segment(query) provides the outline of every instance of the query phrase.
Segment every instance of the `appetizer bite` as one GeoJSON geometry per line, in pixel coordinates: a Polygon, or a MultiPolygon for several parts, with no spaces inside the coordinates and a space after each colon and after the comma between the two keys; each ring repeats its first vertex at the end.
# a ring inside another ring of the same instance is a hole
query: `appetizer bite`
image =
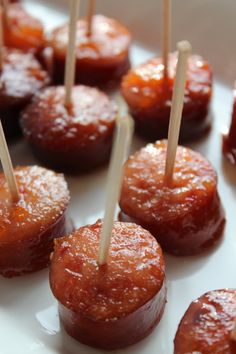
{"type": "Polygon", "coordinates": [[[0,173],[0,208],[1,212],[0,219],[0,274],[6,277],[10,277],[17,276],[39,270],[47,266],[49,262],[50,254],[53,248],[53,239],[59,237],[72,230],[72,226],[67,217],[67,209],[70,197],[66,182],[63,176],[37,166],[29,166],[17,167],[14,171],[13,169],[2,126],[0,120],[0,156],[4,173],[0,173]]]}
{"type": "MultiPolygon", "coordinates": [[[[131,35],[127,28],[116,20],[100,15],[93,15],[92,20],[91,34],[88,31],[88,22],[87,18],[81,19],[77,22],[76,43],[76,74],[75,81],[82,84],[94,86],[107,86],[112,85],[120,80],[122,76],[126,73],[130,66],[129,53],[129,49],[131,41],[131,35]]],[[[53,79],[56,84],[60,84],[63,82],[66,58],[66,51],[68,44],[68,36],[69,26],[65,25],[56,29],[49,35],[47,43],[48,47],[53,51],[53,79]]]]}
{"type": "Polygon", "coordinates": [[[114,222],[115,207],[118,199],[123,171],[123,164],[131,139],[131,129],[129,117],[120,117],[117,126],[116,135],[109,172],[107,196],[104,221],[98,220],[95,224],[82,227],[66,237],[56,241],[51,263],[50,276],[50,283],[52,291],[59,302],[59,312],[61,321],[68,334],[83,343],[101,349],[112,350],[125,347],[135,343],[148,335],[159,322],[163,312],[166,300],[165,269],[163,255],[160,247],[155,239],[149,232],[134,224],[114,222]]]}
{"type": "Polygon", "coordinates": [[[166,252],[176,255],[190,255],[200,253],[214,244],[221,237],[225,222],[224,213],[217,190],[217,175],[210,162],[198,153],[190,149],[178,146],[172,184],[168,185],[165,180],[165,168],[167,148],[167,140],[161,140],[153,144],[149,144],[129,158],[125,165],[124,177],[120,201],[121,211],[118,218],[123,221],[135,222],[151,232],[156,238],[166,252]]]}
{"type": "MultiPolygon", "coordinates": [[[[158,57],[150,60],[134,69],[131,69],[128,73],[122,80],[121,88],[122,94],[129,107],[130,113],[135,121],[137,133],[151,141],[166,138],[168,133],[169,120],[171,107],[171,99],[173,92],[173,83],[175,79],[177,60],[177,53],[169,55],[168,63],[169,69],[167,79],[164,75],[164,71],[162,58],[158,57]]],[[[189,59],[183,111],[182,121],[180,133],[180,141],[189,141],[199,137],[209,130],[208,110],[212,94],[212,72],[210,66],[203,58],[198,55],[192,55],[189,59]]]]}
{"type": "Polygon", "coordinates": [[[220,290],[210,291],[191,303],[180,323],[174,341],[174,354],[198,353],[205,354],[236,354],[236,335],[235,331],[236,327],[236,289],[222,289],[220,290]]]}
{"type": "Polygon", "coordinates": [[[183,41],[178,43],[179,56],[171,110],[168,142],[164,140],[158,141],[154,144],[149,144],[129,158],[125,165],[123,182],[120,200],[121,211],[118,218],[122,221],[136,222],[151,232],[156,238],[166,252],[180,256],[197,254],[208,248],[218,240],[222,234],[225,221],[223,211],[217,190],[217,178],[216,173],[210,163],[199,154],[187,148],[181,147],[178,143],[187,73],[188,58],[191,50],[189,42],[183,41]]]}
{"type": "Polygon", "coordinates": [[[232,119],[229,131],[227,135],[223,136],[223,153],[225,156],[230,162],[231,163],[235,165],[236,163],[236,84],[235,82],[234,97],[234,101],[233,108],[232,119]]]}
{"type": "MultiPolygon", "coordinates": [[[[121,85],[121,92],[129,107],[131,114],[135,120],[137,133],[151,141],[166,138],[168,133],[169,120],[171,108],[171,99],[173,92],[173,87],[176,75],[177,57],[177,53],[170,53],[170,5],[171,1],[167,0],[163,2],[163,28],[162,33],[163,39],[162,48],[162,57],[156,57],[129,71],[127,75],[123,77],[121,85]]],[[[208,117],[208,111],[212,93],[212,71],[208,63],[200,55],[191,55],[188,60],[187,81],[185,89],[184,104],[182,114],[182,121],[180,133],[180,141],[188,141],[199,137],[209,130],[210,124],[208,117]]]]}
{"type": "Polygon", "coordinates": [[[28,106],[22,114],[21,121],[22,130],[25,137],[32,147],[35,154],[44,164],[53,168],[71,173],[88,171],[104,164],[108,161],[112,144],[112,140],[117,114],[117,105],[104,93],[95,88],[84,86],[74,86],[74,80],[76,36],[76,23],[79,6],[78,2],[71,2],[71,14],[70,23],[69,44],[67,50],[67,55],[65,77],[65,86],[50,87],[42,91],[36,95],[31,105],[28,106]]]}
{"type": "Polygon", "coordinates": [[[32,102],[23,112],[21,118],[21,125],[24,136],[31,146],[36,157],[44,164],[58,170],[71,173],[89,171],[108,162],[110,154],[113,134],[117,112],[117,105],[104,93],[94,88],[83,86],[74,86],[72,90],[71,103],[68,107],[65,104],[65,90],[64,86],[58,86],[44,89],[36,95],[32,102]]]}
{"type": "Polygon", "coordinates": [[[59,312],[61,321],[69,335],[81,342],[94,347],[109,350],[125,347],[137,342],[150,333],[160,320],[163,312],[166,300],[165,273],[164,261],[161,249],[155,239],[149,232],[134,224],[115,222],[112,231],[112,239],[108,258],[105,265],[99,266],[97,262],[98,246],[103,222],[99,220],[93,225],[84,226],[65,238],[58,239],[55,244],[50,273],[50,283],[53,294],[59,302],[59,312]]]}
{"type": "Polygon", "coordinates": [[[67,209],[69,202],[69,191],[64,177],[53,172],[37,166],[25,166],[23,167],[17,167],[14,172],[18,187],[19,193],[19,199],[13,202],[3,173],[0,176],[0,207],[1,211],[0,222],[0,274],[6,277],[10,277],[17,276],[36,271],[46,267],[49,263],[50,255],[53,249],[53,239],[62,236],[72,230],[67,215],[67,209]]]}
{"type": "Polygon", "coordinates": [[[4,41],[6,46],[20,49],[24,51],[32,50],[33,52],[38,53],[43,47],[45,39],[44,36],[44,28],[42,22],[38,19],[29,14],[21,4],[17,3],[8,4],[5,10],[4,19],[4,41]]]}
{"type": "Polygon", "coordinates": [[[2,52],[0,78],[1,82],[0,93],[0,114],[5,133],[9,137],[14,137],[20,133],[19,124],[19,117],[20,113],[30,102],[34,94],[49,84],[49,78],[47,73],[43,69],[40,64],[35,58],[32,53],[25,53],[19,50],[15,49],[4,48],[2,52]]]}

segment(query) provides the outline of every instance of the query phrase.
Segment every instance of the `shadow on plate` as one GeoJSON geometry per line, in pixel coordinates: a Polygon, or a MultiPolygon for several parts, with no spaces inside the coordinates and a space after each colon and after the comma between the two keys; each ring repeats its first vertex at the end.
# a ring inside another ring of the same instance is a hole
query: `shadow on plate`
{"type": "Polygon", "coordinates": [[[231,164],[222,154],[222,162],[221,164],[225,179],[228,183],[228,184],[232,186],[232,190],[235,195],[236,193],[236,165],[231,164]]]}
{"type": "Polygon", "coordinates": [[[17,277],[9,278],[5,278],[0,275],[0,287],[1,291],[0,300],[0,306],[4,306],[4,308],[8,307],[11,309],[15,307],[28,305],[26,306],[37,306],[37,301],[39,301],[36,295],[41,293],[42,289],[40,288],[47,286],[48,282],[48,268],[34,273],[17,277]],[[26,302],[31,299],[32,303],[28,303],[26,302]],[[33,296],[35,293],[35,297],[33,296]]]}
{"type": "Polygon", "coordinates": [[[168,280],[173,280],[186,278],[190,277],[195,273],[199,271],[200,269],[206,265],[210,258],[217,250],[221,245],[225,237],[223,232],[222,237],[216,242],[214,246],[199,255],[194,256],[180,257],[168,255],[165,255],[166,267],[167,276],[168,280]]]}

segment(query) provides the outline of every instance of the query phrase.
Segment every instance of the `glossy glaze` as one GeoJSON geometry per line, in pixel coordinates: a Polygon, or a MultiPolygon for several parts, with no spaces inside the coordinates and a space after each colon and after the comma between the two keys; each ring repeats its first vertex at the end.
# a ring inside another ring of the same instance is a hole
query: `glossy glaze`
{"type": "Polygon", "coordinates": [[[8,6],[8,19],[4,26],[4,41],[5,45],[9,47],[16,48],[26,51],[31,50],[38,52],[42,47],[44,43],[44,30],[42,22],[27,12],[21,4],[16,3],[8,6]]]}
{"type": "Polygon", "coordinates": [[[223,136],[223,153],[225,156],[230,162],[231,163],[235,165],[236,163],[236,85],[235,83],[234,96],[234,101],[233,108],[232,119],[229,132],[227,135],[223,136]]]}
{"type": "Polygon", "coordinates": [[[89,170],[108,161],[111,149],[113,133],[117,111],[117,107],[115,103],[111,101],[107,95],[96,89],[83,86],[77,86],[73,88],[72,101],[72,107],[66,108],[64,104],[65,98],[65,90],[63,86],[47,88],[37,95],[31,105],[28,106],[22,115],[21,123],[25,137],[30,143],[39,159],[44,163],[57,169],[73,172],[89,170]]]}
{"type": "Polygon", "coordinates": [[[97,263],[98,247],[102,224],[100,220],[93,225],[82,227],[69,236],[55,241],[55,247],[52,259],[50,274],[50,282],[52,291],[59,302],[60,308],[61,321],[69,334],[84,343],[98,348],[109,349],[121,348],[134,343],[146,336],[155,326],[159,321],[163,312],[166,299],[165,276],[165,267],[161,248],[149,232],[134,224],[116,222],[113,227],[111,246],[106,266],[99,267],[97,263]]]}
{"type": "Polygon", "coordinates": [[[208,292],[193,302],[192,302],[180,323],[174,342],[175,345],[174,354],[198,353],[205,354],[236,354],[236,341],[232,341],[231,334],[233,328],[236,315],[236,289],[223,289],[208,292]]]}
{"type": "Polygon", "coordinates": [[[19,133],[19,125],[18,121],[21,110],[30,102],[33,95],[49,83],[49,78],[46,72],[42,68],[38,61],[34,57],[32,53],[24,53],[21,51],[14,49],[4,49],[3,54],[3,66],[0,75],[0,115],[5,132],[8,137],[14,136],[19,133]]]}
{"type": "MultiPolygon", "coordinates": [[[[117,21],[101,15],[97,15],[93,17],[92,35],[87,37],[87,23],[86,19],[79,20],[77,26],[76,61],[76,82],[88,85],[99,85],[118,80],[126,73],[130,66],[129,57],[129,50],[131,39],[131,35],[127,28],[122,25],[117,21]]],[[[56,83],[63,83],[66,54],[66,50],[68,41],[68,24],[54,30],[48,37],[48,46],[53,49],[54,57],[54,79],[56,83]]]]}
{"type": "Polygon", "coordinates": [[[164,182],[164,178],[166,151],[166,141],[162,140],[148,145],[129,158],[125,166],[123,184],[121,193],[120,204],[121,209],[120,220],[125,221],[132,221],[137,223],[148,229],[157,239],[165,251],[177,255],[189,255],[198,253],[209,247],[221,236],[225,221],[224,214],[217,191],[217,178],[216,173],[210,163],[198,153],[186,148],[178,147],[173,181],[170,186],[164,182]]]}
{"type": "Polygon", "coordinates": [[[0,208],[1,212],[0,219],[0,274],[8,277],[20,275],[41,269],[47,266],[49,262],[49,257],[53,247],[53,239],[63,235],[71,229],[67,219],[66,213],[70,198],[68,189],[63,175],[58,175],[53,172],[36,166],[30,167],[16,167],[15,172],[20,194],[20,200],[16,203],[12,201],[4,175],[0,174],[0,208]]]}
{"type": "MultiPolygon", "coordinates": [[[[134,69],[131,69],[127,75],[122,80],[121,90],[124,97],[129,106],[130,111],[136,122],[136,129],[141,135],[153,140],[159,139],[167,137],[171,103],[176,68],[177,58],[176,53],[170,55],[169,60],[169,76],[167,80],[163,78],[163,68],[162,59],[158,57],[150,60],[134,69]]],[[[201,135],[209,129],[208,109],[212,94],[212,72],[208,63],[201,57],[197,55],[192,55],[189,60],[187,79],[184,102],[183,115],[180,137],[181,140],[190,140],[201,135]]]]}

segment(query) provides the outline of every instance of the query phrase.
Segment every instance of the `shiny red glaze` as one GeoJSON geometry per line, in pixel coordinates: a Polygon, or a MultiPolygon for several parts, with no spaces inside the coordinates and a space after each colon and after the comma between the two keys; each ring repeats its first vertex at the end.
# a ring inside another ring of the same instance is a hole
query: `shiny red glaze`
{"type": "Polygon", "coordinates": [[[236,289],[222,289],[220,290],[210,291],[191,303],[180,323],[175,338],[174,343],[175,345],[174,354],[200,353],[203,354],[236,354],[236,341],[232,340],[231,334],[234,327],[234,322],[236,315],[236,289]]]}
{"type": "Polygon", "coordinates": [[[149,232],[134,224],[114,222],[110,249],[106,265],[99,267],[97,263],[99,240],[101,232],[102,223],[99,219],[95,224],[82,227],[71,235],[55,241],[55,247],[51,262],[50,283],[53,294],[58,300],[61,321],[69,335],[83,343],[95,347],[110,350],[124,347],[135,343],[150,333],[160,320],[163,312],[166,300],[165,271],[164,258],[160,247],[154,238],[149,232]]]}
{"type": "Polygon", "coordinates": [[[77,86],[73,88],[71,107],[66,108],[64,104],[65,100],[65,88],[61,86],[59,87],[50,87],[40,92],[22,114],[21,123],[24,135],[31,145],[37,157],[45,164],[56,169],[71,172],[78,172],[90,170],[107,162],[109,158],[117,113],[117,106],[108,96],[97,89],[83,86],[77,86]]]}
{"type": "Polygon", "coordinates": [[[216,242],[222,234],[225,222],[224,214],[218,194],[217,189],[217,178],[216,173],[210,163],[198,153],[186,148],[178,147],[173,179],[172,184],[168,185],[164,180],[165,163],[166,155],[166,141],[162,140],[148,145],[129,158],[125,166],[124,173],[124,177],[120,201],[121,212],[119,217],[121,221],[131,221],[139,224],[150,231],[156,238],[166,252],[180,256],[196,254],[201,252],[209,247],[216,242]]]}
{"type": "MultiPolygon", "coordinates": [[[[163,76],[163,67],[161,58],[154,58],[139,66],[135,69],[131,69],[122,81],[121,88],[122,93],[130,109],[131,114],[135,120],[137,133],[151,140],[167,138],[171,104],[177,61],[177,55],[174,53],[169,55],[169,76],[167,80],[163,76]]],[[[210,125],[208,117],[208,110],[212,94],[212,72],[208,63],[198,55],[192,55],[189,59],[188,69],[181,128],[180,139],[183,141],[191,140],[200,136],[205,132],[209,130],[210,125]]]]}
{"type": "Polygon", "coordinates": [[[50,254],[53,249],[53,239],[71,231],[71,226],[67,217],[67,209],[70,197],[67,185],[63,176],[37,166],[30,167],[16,167],[15,172],[20,194],[20,199],[17,203],[12,201],[4,175],[0,174],[0,208],[1,212],[0,219],[0,274],[7,277],[16,276],[36,271],[46,267],[49,263],[50,254]]]}
{"type": "Polygon", "coordinates": [[[230,129],[228,134],[224,136],[223,137],[223,153],[226,157],[232,164],[236,165],[236,84],[235,82],[234,97],[234,101],[232,119],[230,129]]]}
{"type": "MultiPolygon", "coordinates": [[[[130,66],[129,55],[129,49],[131,41],[131,35],[127,28],[115,20],[101,15],[95,15],[93,18],[93,24],[91,37],[87,35],[87,20],[83,19],[79,20],[77,26],[76,61],[76,82],[93,86],[99,86],[117,81],[127,72],[130,66]]],[[[53,75],[55,83],[60,84],[64,82],[64,77],[66,54],[66,50],[68,42],[68,24],[54,30],[48,37],[48,46],[53,49],[54,65],[53,75]]]]}
{"type": "Polygon", "coordinates": [[[6,135],[9,137],[15,136],[20,131],[18,122],[20,113],[30,102],[34,94],[49,83],[49,78],[46,72],[42,68],[38,61],[34,57],[32,53],[24,53],[15,49],[4,49],[3,54],[3,64],[2,69],[0,72],[0,79],[1,83],[0,90],[0,115],[4,130],[6,135]]]}
{"type": "Polygon", "coordinates": [[[24,51],[33,50],[37,52],[43,47],[45,39],[44,36],[44,28],[42,22],[38,19],[34,17],[26,11],[22,5],[18,3],[8,5],[8,15],[7,22],[5,19],[4,32],[4,42],[7,47],[17,48],[24,51]]]}

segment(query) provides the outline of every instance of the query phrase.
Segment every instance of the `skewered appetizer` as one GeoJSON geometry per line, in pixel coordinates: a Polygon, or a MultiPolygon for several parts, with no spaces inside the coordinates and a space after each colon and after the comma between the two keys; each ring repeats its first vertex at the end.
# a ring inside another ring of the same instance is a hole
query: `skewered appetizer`
{"type": "Polygon", "coordinates": [[[233,331],[236,315],[236,289],[223,289],[208,292],[193,302],[192,302],[181,321],[173,343],[175,344],[174,354],[198,353],[205,354],[236,354],[236,337],[233,336],[233,331]]]}
{"type": "Polygon", "coordinates": [[[21,124],[25,138],[31,145],[35,154],[45,165],[68,172],[76,172],[87,171],[104,164],[108,161],[110,153],[114,128],[118,109],[115,103],[109,99],[107,95],[96,89],[84,86],[77,86],[73,87],[71,99],[73,101],[69,107],[65,107],[65,88],[61,86],[47,88],[36,95],[33,101],[24,111],[21,118],[21,124]]]}
{"type": "Polygon", "coordinates": [[[180,256],[198,254],[211,246],[219,239],[222,234],[225,222],[224,213],[217,190],[217,178],[216,173],[210,163],[198,153],[186,148],[178,146],[176,160],[174,170],[173,181],[171,185],[166,184],[164,179],[167,144],[166,140],[158,141],[154,144],[149,144],[129,158],[125,165],[124,179],[121,193],[120,204],[121,211],[119,217],[121,221],[135,222],[151,232],[156,238],[166,252],[180,256]]]}
{"type": "Polygon", "coordinates": [[[6,46],[20,49],[24,51],[32,50],[37,53],[42,49],[45,41],[44,34],[44,28],[42,22],[38,19],[34,17],[26,11],[22,5],[18,3],[8,4],[7,13],[7,17],[4,22],[4,42],[6,46]]]}
{"type": "Polygon", "coordinates": [[[19,124],[19,115],[23,108],[30,103],[33,95],[49,83],[49,78],[46,72],[42,68],[38,61],[34,57],[32,53],[25,53],[16,49],[9,49],[5,48],[3,51],[3,61],[0,76],[1,85],[0,90],[0,115],[5,133],[9,137],[13,137],[20,133],[19,124]]]}
{"type": "Polygon", "coordinates": [[[230,129],[228,134],[223,137],[223,152],[226,157],[232,164],[236,164],[236,82],[235,84],[234,95],[234,99],[233,110],[232,119],[230,129]]]}
{"type": "Polygon", "coordinates": [[[159,322],[163,312],[166,300],[165,273],[164,261],[161,249],[155,239],[149,232],[134,224],[115,222],[112,231],[112,240],[106,265],[99,266],[97,260],[99,241],[103,221],[99,220],[94,224],[82,227],[67,237],[56,240],[51,262],[50,281],[52,292],[59,302],[60,319],[68,334],[85,344],[102,349],[111,350],[124,347],[135,343],[149,334],[159,322]]]}
{"type": "MultiPolygon", "coordinates": [[[[129,50],[131,39],[131,35],[127,28],[115,20],[101,15],[94,15],[92,21],[92,31],[90,35],[87,33],[88,29],[88,24],[86,19],[82,19],[77,22],[76,53],[76,82],[87,85],[96,86],[108,85],[118,81],[126,73],[130,66],[129,54],[129,50]]],[[[56,84],[63,84],[66,58],[66,51],[68,43],[68,24],[56,29],[49,35],[47,43],[48,47],[52,50],[53,54],[54,72],[53,77],[56,84]]]]}
{"type": "MultiPolygon", "coordinates": [[[[166,138],[168,133],[169,120],[171,107],[171,100],[173,92],[173,85],[175,78],[177,59],[177,53],[169,54],[169,66],[168,77],[164,77],[164,68],[162,58],[158,57],[150,60],[134,69],[131,69],[128,73],[122,80],[121,89],[123,96],[127,103],[136,125],[136,131],[142,136],[153,141],[159,139],[166,138]]],[[[208,111],[212,93],[212,72],[208,63],[201,57],[197,55],[191,55],[188,62],[187,81],[186,85],[180,137],[180,141],[188,141],[200,137],[209,129],[210,125],[208,117],[208,111]]]]}
{"type": "Polygon", "coordinates": [[[69,202],[69,192],[64,177],[53,172],[37,166],[26,167],[17,167],[15,170],[15,176],[17,181],[20,197],[18,201],[13,201],[8,188],[4,174],[0,174],[0,208],[1,212],[0,221],[0,274],[6,277],[12,277],[36,271],[46,267],[49,263],[50,254],[53,249],[53,239],[63,235],[72,229],[67,216],[67,209],[69,202]]]}

